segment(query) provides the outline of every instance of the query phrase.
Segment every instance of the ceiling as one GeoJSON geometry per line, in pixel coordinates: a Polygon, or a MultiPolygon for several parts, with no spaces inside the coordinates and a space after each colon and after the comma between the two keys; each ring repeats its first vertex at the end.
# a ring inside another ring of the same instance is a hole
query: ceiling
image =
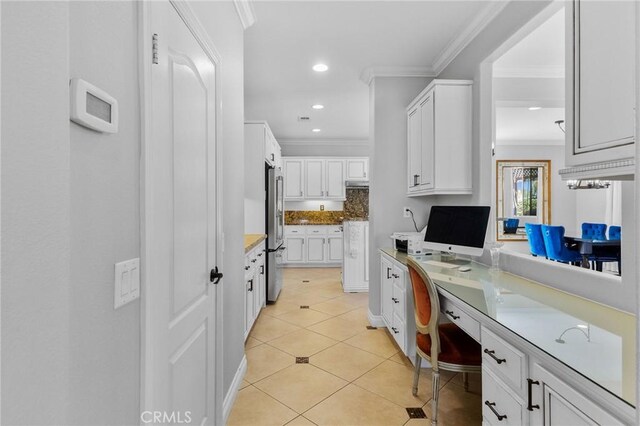
{"type": "Polygon", "coordinates": [[[253,3],[257,22],[245,31],[245,119],[250,120],[267,120],[277,139],[302,140],[342,140],[367,139],[369,131],[369,88],[359,77],[368,67],[383,67],[389,73],[418,69],[423,74],[441,60],[441,54],[456,37],[468,30],[470,24],[489,7],[490,2],[466,1],[258,1],[253,3]],[[326,73],[316,73],[310,68],[319,61],[330,66],[326,73]],[[324,110],[314,111],[311,106],[318,103],[325,105],[324,110]],[[310,122],[297,121],[299,116],[310,116],[310,122]],[[311,133],[312,128],[322,129],[320,133],[311,133]]]}

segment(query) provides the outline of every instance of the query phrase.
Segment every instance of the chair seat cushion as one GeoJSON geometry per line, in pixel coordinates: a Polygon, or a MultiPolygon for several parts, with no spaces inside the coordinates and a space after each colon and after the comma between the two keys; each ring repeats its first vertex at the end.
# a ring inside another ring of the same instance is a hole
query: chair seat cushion
{"type": "MultiPolygon", "coordinates": [[[[481,347],[482,346],[453,323],[439,324],[439,330],[441,351],[438,357],[438,361],[452,364],[472,366],[480,366],[482,358],[481,353],[481,347]]],[[[417,344],[421,351],[430,356],[431,350],[431,337],[417,332],[417,344]]]]}

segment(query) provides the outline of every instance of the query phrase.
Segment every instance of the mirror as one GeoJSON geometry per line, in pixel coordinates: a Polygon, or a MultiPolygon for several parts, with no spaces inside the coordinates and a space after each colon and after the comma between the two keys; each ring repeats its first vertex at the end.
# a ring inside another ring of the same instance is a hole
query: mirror
{"type": "Polygon", "coordinates": [[[496,229],[498,241],[508,241],[527,240],[525,229],[525,223],[550,223],[550,160],[497,160],[497,180],[496,184],[497,192],[497,207],[496,211],[497,219],[496,229]]]}

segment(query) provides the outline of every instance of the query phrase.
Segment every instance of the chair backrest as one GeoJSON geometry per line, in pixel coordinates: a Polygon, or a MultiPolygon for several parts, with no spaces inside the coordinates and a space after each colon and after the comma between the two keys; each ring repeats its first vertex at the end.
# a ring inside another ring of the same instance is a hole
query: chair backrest
{"type": "Polygon", "coordinates": [[[588,239],[605,240],[606,238],[606,233],[607,225],[599,223],[590,223],[584,222],[586,223],[582,223],[582,238],[588,239]]]}
{"type": "Polygon", "coordinates": [[[547,257],[547,254],[545,246],[544,238],[542,232],[541,224],[525,223],[525,229],[528,239],[531,254],[536,256],[540,256],[547,257]]]}
{"type": "Polygon", "coordinates": [[[412,286],[414,298],[414,309],[416,328],[420,334],[430,334],[432,345],[432,353],[435,349],[436,356],[440,346],[438,329],[438,325],[440,310],[438,294],[434,283],[428,276],[420,264],[412,258],[408,256],[407,261],[407,265],[412,286]]]}
{"type": "Polygon", "coordinates": [[[609,240],[620,240],[621,238],[621,227],[619,226],[610,226],[609,229],[609,240]]]}
{"type": "Polygon", "coordinates": [[[565,228],[561,226],[541,225],[541,228],[544,240],[547,257],[550,259],[563,262],[569,262],[577,260],[579,257],[579,253],[573,252],[566,248],[564,241],[565,228]]]}

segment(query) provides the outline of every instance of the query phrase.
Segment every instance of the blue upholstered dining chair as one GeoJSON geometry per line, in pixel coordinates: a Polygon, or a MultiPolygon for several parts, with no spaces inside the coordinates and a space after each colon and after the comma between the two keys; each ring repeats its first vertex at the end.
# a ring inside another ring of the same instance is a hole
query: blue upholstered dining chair
{"type": "Polygon", "coordinates": [[[608,239],[611,240],[620,240],[621,238],[621,227],[619,226],[610,226],[609,228],[609,232],[608,239]]]}
{"type": "Polygon", "coordinates": [[[586,223],[582,223],[582,238],[587,239],[602,240],[606,240],[606,233],[607,225],[599,223],[590,223],[584,222],[586,223]]]}
{"type": "Polygon", "coordinates": [[[519,223],[519,219],[515,218],[508,218],[510,219],[505,219],[503,223],[503,230],[505,234],[516,234],[519,223]]]}
{"type": "Polygon", "coordinates": [[[543,235],[546,252],[549,259],[565,263],[572,263],[576,264],[583,259],[578,250],[570,250],[564,240],[565,227],[561,226],[541,225],[541,230],[543,235]]]}
{"type": "Polygon", "coordinates": [[[546,258],[547,256],[544,240],[540,224],[525,223],[525,230],[527,235],[530,248],[530,251],[533,256],[541,256],[546,258]]]}

